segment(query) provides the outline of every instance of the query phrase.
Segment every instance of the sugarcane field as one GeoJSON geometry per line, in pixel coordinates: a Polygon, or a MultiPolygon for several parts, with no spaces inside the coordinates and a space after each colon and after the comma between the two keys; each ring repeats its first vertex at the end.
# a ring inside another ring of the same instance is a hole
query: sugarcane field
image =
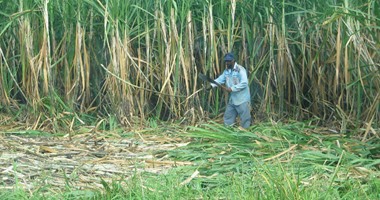
{"type": "Polygon", "coordinates": [[[380,199],[380,0],[334,0],[316,1],[310,0],[268,1],[246,0],[158,0],[154,1],[122,0],[0,0],[0,200],[79,199],[139,199],[143,200],[166,199],[222,199],[251,200],[296,199],[367,200],[380,199]]]}

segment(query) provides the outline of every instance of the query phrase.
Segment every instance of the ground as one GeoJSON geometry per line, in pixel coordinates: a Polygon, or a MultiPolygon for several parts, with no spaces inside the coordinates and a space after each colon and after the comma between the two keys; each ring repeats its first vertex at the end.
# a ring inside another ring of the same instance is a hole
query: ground
{"type": "Polygon", "coordinates": [[[164,151],[188,144],[178,139],[161,136],[143,136],[137,132],[124,138],[117,134],[89,133],[84,133],[73,136],[54,137],[40,136],[33,137],[28,134],[14,134],[10,133],[4,134],[0,134],[0,174],[1,180],[0,189],[13,189],[15,186],[32,192],[43,189],[47,189],[51,191],[58,191],[63,189],[69,184],[71,188],[82,189],[97,189],[102,187],[101,180],[108,182],[113,180],[128,179],[133,174],[141,172],[162,173],[174,166],[183,165],[190,165],[193,163],[187,162],[175,162],[168,159],[165,153],[161,154],[156,153],[164,151]]]}

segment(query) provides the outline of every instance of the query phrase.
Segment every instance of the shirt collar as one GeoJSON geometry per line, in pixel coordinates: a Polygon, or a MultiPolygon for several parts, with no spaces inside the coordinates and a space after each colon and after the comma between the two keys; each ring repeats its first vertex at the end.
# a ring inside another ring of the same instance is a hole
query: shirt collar
{"type": "Polygon", "coordinates": [[[229,72],[233,72],[233,71],[237,72],[241,71],[240,70],[236,62],[235,61],[234,66],[232,70],[228,69],[229,72]]]}
{"type": "Polygon", "coordinates": [[[233,70],[235,71],[239,71],[239,69],[236,62],[235,61],[233,70]]]}

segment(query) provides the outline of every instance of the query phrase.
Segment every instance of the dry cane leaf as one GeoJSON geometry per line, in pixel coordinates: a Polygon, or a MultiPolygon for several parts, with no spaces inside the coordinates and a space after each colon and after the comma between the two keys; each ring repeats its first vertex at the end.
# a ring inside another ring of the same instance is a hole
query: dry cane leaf
{"type": "Polygon", "coordinates": [[[288,149],[270,158],[264,159],[264,161],[267,161],[272,160],[276,158],[280,157],[285,154],[289,152],[293,149],[299,145],[296,144],[294,145],[288,149]]]}
{"type": "Polygon", "coordinates": [[[58,151],[52,148],[45,146],[41,146],[39,147],[40,151],[40,152],[47,153],[57,153],[58,151]]]}
{"type": "Polygon", "coordinates": [[[171,161],[163,161],[149,160],[145,160],[146,163],[149,163],[159,165],[164,165],[177,166],[190,165],[194,164],[191,162],[187,162],[171,161]]]}
{"type": "Polygon", "coordinates": [[[196,178],[199,174],[199,172],[197,169],[193,174],[184,181],[180,183],[180,186],[182,186],[189,183],[192,179],[196,178]]]}

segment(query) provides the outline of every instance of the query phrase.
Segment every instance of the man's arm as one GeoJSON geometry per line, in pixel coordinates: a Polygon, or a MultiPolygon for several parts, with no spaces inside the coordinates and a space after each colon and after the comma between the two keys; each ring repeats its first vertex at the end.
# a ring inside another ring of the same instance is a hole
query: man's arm
{"type": "Polygon", "coordinates": [[[214,81],[218,83],[218,84],[211,83],[211,86],[214,87],[221,87],[224,91],[229,92],[233,91],[232,90],[232,89],[227,87],[221,84],[225,84],[226,80],[225,74],[225,70],[218,78],[214,80],[214,81]]]}

